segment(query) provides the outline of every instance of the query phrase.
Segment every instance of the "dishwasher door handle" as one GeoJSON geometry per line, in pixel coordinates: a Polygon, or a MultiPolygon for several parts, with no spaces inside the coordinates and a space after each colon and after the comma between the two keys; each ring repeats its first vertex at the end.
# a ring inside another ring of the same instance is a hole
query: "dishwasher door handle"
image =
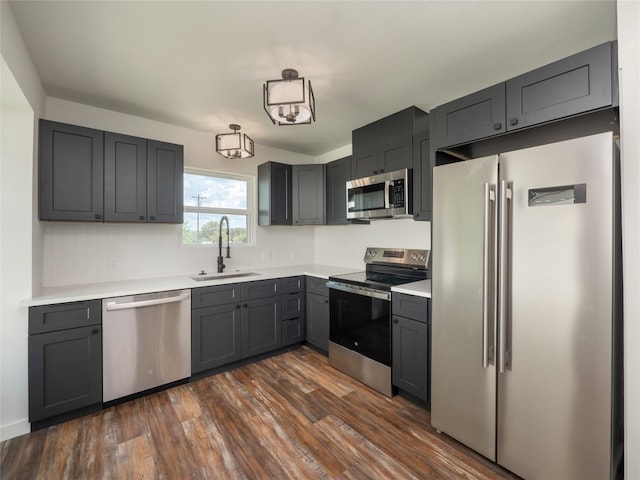
{"type": "Polygon", "coordinates": [[[127,302],[125,303],[109,302],[106,305],[106,310],[110,311],[117,310],[137,308],[141,307],[164,304],[178,302],[189,299],[191,294],[187,293],[184,293],[177,296],[162,298],[139,301],[127,302]]]}

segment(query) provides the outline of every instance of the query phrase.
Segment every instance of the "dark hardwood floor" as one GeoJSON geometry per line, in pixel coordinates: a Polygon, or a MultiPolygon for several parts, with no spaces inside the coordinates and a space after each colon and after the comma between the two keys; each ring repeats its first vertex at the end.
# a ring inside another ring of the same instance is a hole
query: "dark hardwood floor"
{"type": "Polygon", "coordinates": [[[330,367],[325,357],[306,347],[210,377],[111,407],[100,412],[0,443],[0,478],[5,479],[356,479],[512,479],[517,478],[444,435],[437,434],[430,425],[429,412],[398,396],[389,399],[330,367]]]}

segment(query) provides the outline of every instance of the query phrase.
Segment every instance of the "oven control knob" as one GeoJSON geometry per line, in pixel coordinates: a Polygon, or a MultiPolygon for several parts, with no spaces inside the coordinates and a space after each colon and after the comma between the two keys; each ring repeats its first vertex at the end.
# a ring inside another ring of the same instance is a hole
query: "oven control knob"
{"type": "Polygon", "coordinates": [[[356,347],[360,345],[359,344],[356,340],[354,343],[354,347],[355,345],[356,347]]]}

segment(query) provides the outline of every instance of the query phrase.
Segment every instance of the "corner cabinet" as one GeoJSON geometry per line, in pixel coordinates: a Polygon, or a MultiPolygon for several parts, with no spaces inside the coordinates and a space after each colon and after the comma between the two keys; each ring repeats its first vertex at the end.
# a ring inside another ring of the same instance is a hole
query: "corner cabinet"
{"type": "Polygon", "coordinates": [[[413,106],[352,131],[352,155],[351,178],[359,178],[412,167],[414,162],[413,143],[413,136],[422,128],[428,129],[427,113],[413,106]]]}
{"type": "Polygon", "coordinates": [[[576,54],[440,106],[431,111],[433,149],[440,149],[468,143],[493,136],[617,105],[617,42],[608,42],[576,54]]]}
{"type": "Polygon", "coordinates": [[[40,120],[39,167],[39,220],[183,223],[183,146],[44,120],[40,120]]]}
{"type": "Polygon", "coordinates": [[[392,297],[392,384],[428,405],[430,404],[430,323],[427,298],[397,293],[393,292],[392,297]]]}
{"type": "Polygon", "coordinates": [[[321,225],[325,224],[325,164],[292,165],[292,211],[293,225],[321,225]]]}
{"type": "Polygon", "coordinates": [[[258,166],[258,225],[262,226],[275,225],[292,225],[292,166],[285,164],[274,162],[266,162],[258,166]]]}
{"type": "Polygon", "coordinates": [[[102,401],[102,355],[101,300],[32,307],[29,308],[28,366],[29,392],[29,421],[33,424],[94,405],[100,405],[102,401]]]}

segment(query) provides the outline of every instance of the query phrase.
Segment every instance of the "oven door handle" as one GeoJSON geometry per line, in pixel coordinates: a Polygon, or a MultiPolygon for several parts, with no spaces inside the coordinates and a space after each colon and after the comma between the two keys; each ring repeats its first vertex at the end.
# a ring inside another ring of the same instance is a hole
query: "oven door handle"
{"type": "Polygon", "coordinates": [[[342,291],[353,294],[366,296],[387,301],[391,301],[391,293],[389,292],[358,286],[345,284],[329,280],[326,284],[327,287],[333,289],[342,291]]]}

